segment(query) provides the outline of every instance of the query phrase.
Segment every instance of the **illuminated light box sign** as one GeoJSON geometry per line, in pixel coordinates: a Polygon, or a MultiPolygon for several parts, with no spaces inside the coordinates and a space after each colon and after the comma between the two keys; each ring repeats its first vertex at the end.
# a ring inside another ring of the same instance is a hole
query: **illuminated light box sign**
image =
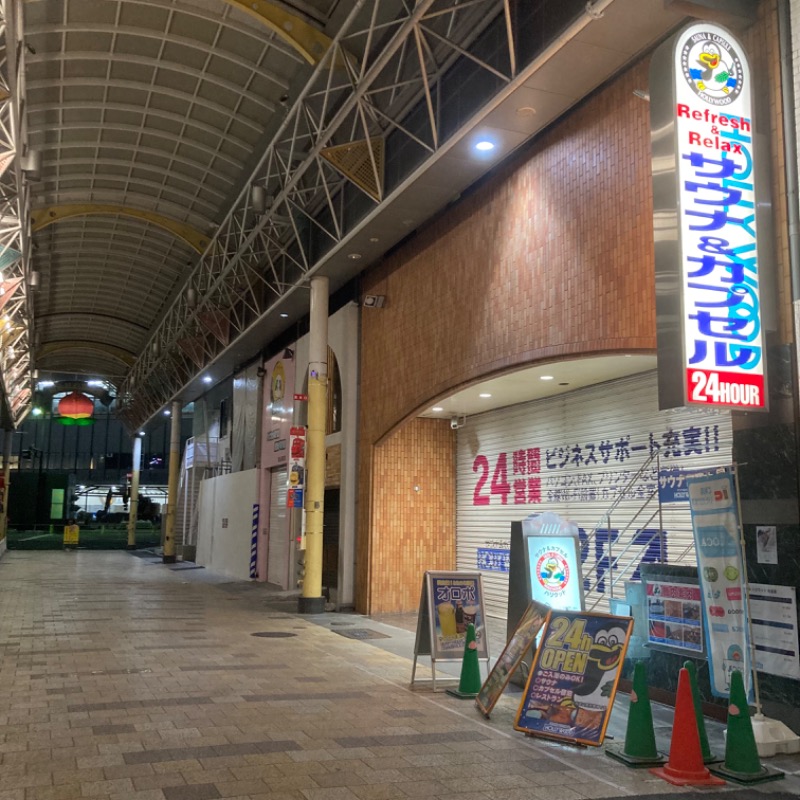
{"type": "Polygon", "coordinates": [[[750,72],[742,47],[724,28],[706,23],[690,25],[655,52],[651,65],[650,79],[659,365],[659,400],[662,408],[690,405],[749,410],[767,410],[766,370],[762,322],[757,237],[755,173],[756,163],[750,72]]]}

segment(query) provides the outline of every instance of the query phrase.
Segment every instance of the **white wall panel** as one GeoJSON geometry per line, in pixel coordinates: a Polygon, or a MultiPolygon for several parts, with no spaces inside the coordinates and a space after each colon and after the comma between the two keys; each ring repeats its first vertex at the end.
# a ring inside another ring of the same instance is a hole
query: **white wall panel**
{"type": "MultiPolygon", "coordinates": [[[[507,554],[511,521],[549,510],[575,521],[590,540],[583,548],[584,580],[602,591],[609,581],[609,562],[614,575],[632,579],[643,556],[641,545],[631,545],[652,538],[659,527],[657,513],[657,500],[641,508],[657,484],[657,461],[653,461],[633,490],[633,498],[623,500],[607,524],[602,518],[652,452],[658,451],[661,469],[699,469],[730,464],[732,439],[730,412],[695,409],[658,410],[655,371],[546,399],[470,417],[457,436],[457,568],[482,571],[488,614],[506,616],[508,576],[507,554]],[[602,528],[598,538],[591,538],[596,527],[602,528]],[[612,561],[606,549],[610,538],[612,561]]],[[[695,563],[688,505],[662,506],[667,561],[671,563],[695,563]]],[[[658,538],[653,541],[646,560],[657,560],[658,538]]],[[[624,596],[622,581],[615,587],[615,597],[624,596]]],[[[598,598],[597,594],[587,597],[588,605],[598,598]]]]}
{"type": "Polygon", "coordinates": [[[199,508],[197,562],[218,573],[245,580],[250,578],[250,552],[252,532],[253,506],[258,500],[258,470],[249,470],[220,476],[202,481],[198,503],[199,508]]]}

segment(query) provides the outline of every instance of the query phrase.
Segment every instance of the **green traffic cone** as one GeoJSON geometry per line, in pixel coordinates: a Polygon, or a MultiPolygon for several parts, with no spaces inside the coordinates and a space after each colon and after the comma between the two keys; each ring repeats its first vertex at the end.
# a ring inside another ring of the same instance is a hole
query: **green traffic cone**
{"type": "Polygon", "coordinates": [[[742,673],[735,669],[731,674],[730,695],[728,711],[725,762],[711,767],[712,772],[728,780],[747,785],[785,778],[782,771],[761,764],[758,753],[747,701],[742,673]]]}
{"type": "Polygon", "coordinates": [[[687,660],[683,663],[689,674],[694,707],[701,747],[701,751],[704,763],[708,764],[718,760],[711,752],[704,720],[704,716],[702,710],[702,699],[699,690],[697,679],[696,667],[693,661],[687,660]]]}
{"type": "Polygon", "coordinates": [[[480,690],[482,682],[480,675],[476,637],[474,624],[470,623],[467,627],[464,653],[460,678],[458,689],[448,689],[447,693],[463,699],[475,698],[480,690]]]}
{"type": "Polygon", "coordinates": [[[658,751],[656,745],[651,707],[646,679],[646,668],[642,661],[635,663],[625,741],[624,746],[618,744],[610,745],[606,748],[606,754],[633,767],[648,767],[663,764],[665,759],[658,751]]]}

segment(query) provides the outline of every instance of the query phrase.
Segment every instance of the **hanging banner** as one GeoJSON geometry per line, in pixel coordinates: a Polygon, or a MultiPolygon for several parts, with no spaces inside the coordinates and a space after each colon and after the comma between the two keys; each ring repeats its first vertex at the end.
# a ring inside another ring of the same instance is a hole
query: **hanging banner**
{"type": "Polygon", "coordinates": [[[731,671],[736,670],[742,671],[749,699],[752,695],[752,681],[748,634],[746,578],[741,546],[734,474],[728,473],[711,476],[692,478],[688,480],[690,503],[702,599],[708,659],[712,693],[719,697],[729,697],[731,671]]]}
{"type": "Polygon", "coordinates": [[[650,83],[659,374],[659,399],[662,409],[688,405],[767,411],[766,368],[760,292],[756,217],[759,206],[754,175],[758,159],[755,144],[750,67],[741,45],[725,28],[706,22],[690,25],[659,48],[651,60],[650,83]]]}
{"type": "Polygon", "coordinates": [[[306,470],[305,464],[306,456],[306,427],[291,427],[290,432],[290,459],[288,473],[289,485],[287,495],[287,508],[303,508],[306,470]]]}
{"type": "Polygon", "coordinates": [[[633,624],[632,618],[585,612],[552,612],[543,630],[542,643],[536,653],[515,722],[515,729],[527,733],[589,745],[600,746],[604,738],[633,624]]]}

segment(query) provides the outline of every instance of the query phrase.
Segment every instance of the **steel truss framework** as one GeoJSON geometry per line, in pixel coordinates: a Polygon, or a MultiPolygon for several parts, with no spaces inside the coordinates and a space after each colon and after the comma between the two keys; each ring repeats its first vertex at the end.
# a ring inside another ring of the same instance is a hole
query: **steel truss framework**
{"type": "Polygon", "coordinates": [[[308,284],[308,280],[345,242],[363,216],[353,222],[347,208],[354,185],[374,187],[364,193],[373,209],[387,200],[382,171],[382,150],[373,143],[400,136],[424,153],[415,170],[434,158],[451,130],[443,130],[441,81],[457,59],[466,59],[501,86],[510,86],[517,76],[513,17],[507,0],[468,0],[454,5],[451,0],[406,0],[398,12],[398,0],[360,0],[355,7],[285,119],[251,177],[197,263],[184,288],[169,309],[120,389],[120,413],[132,429],[143,425],[263,316],[277,313],[280,299],[308,284]],[[345,178],[325,154],[348,143],[361,148],[361,182],[345,178]],[[489,63],[476,46],[486,26],[502,18],[505,32],[489,63]],[[267,209],[254,207],[252,186],[260,187],[267,209]]]}
{"type": "Polygon", "coordinates": [[[30,204],[28,184],[23,172],[22,160],[25,155],[25,132],[22,112],[25,102],[25,52],[22,27],[22,4],[17,0],[4,0],[0,6],[0,271],[0,372],[3,396],[1,416],[3,427],[10,429],[18,425],[30,409],[33,385],[31,349],[32,309],[29,296],[30,204]]]}

